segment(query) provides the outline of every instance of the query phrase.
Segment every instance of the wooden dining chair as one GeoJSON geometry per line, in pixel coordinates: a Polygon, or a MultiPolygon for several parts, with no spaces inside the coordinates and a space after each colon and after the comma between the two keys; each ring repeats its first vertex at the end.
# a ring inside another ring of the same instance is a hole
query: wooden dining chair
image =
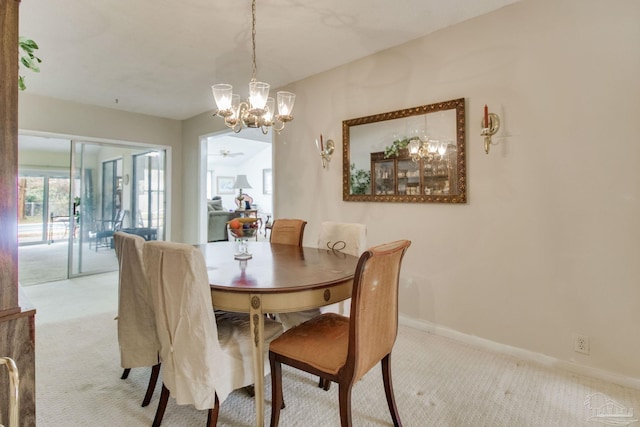
{"type": "Polygon", "coordinates": [[[307,222],[299,219],[278,219],[273,221],[271,229],[270,242],[276,244],[284,244],[302,246],[304,231],[307,222]]]}
{"type": "MultiPolygon", "coordinates": [[[[271,230],[270,243],[275,244],[282,244],[298,246],[302,246],[305,227],[308,222],[298,219],[278,219],[273,222],[271,230]]],[[[305,310],[305,311],[285,313],[280,313],[275,315],[276,319],[283,324],[285,330],[311,318],[318,314],[318,309],[305,310]]]]}
{"type": "MultiPolygon", "coordinates": [[[[219,317],[214,314],[207,270],[202,252],[192,245],[159,241],[151,241],[144,244],[144,263],[151,290],[160,347],[160,358],[163,368],[163,387],[153,425],[160,426],[170,395],[174,397],[178,405],[191,404],[197,409],[208,409],[208,426],[216,426],[220,403],[224,401],[231,391],[254,383],[251,333],[249,315],[225,312],[219,317]]],[[[264,339],[267,344],[282,332],[282,326],[275,321],[264,319],[264,339]]],[[[269,373],[269,369],[265,369],[265,375],[269,373]]]]}
{"type": "Polygon", "coordinates": [[[146,393],[142,403],[143,408],[149,404],[155,389],[160,369],[159,358],[160,345],[157,337],[155,321],[150,291],[143,265],[143,246],[146,240],[140,236],[119,232],[115,232],[113,236],[119,268],[118,310],[117,325],[121,364],[124,369],[121,379],[126,379],[132,368],[147,367],[152,367],[146,393]]]}
{"type": "Polygon", "coordinates": [[[394,426],[402,426],[394,396],[391,373],[391,353],[397,336],[398,318],[398,286],[402,259],[411,242],[407,240],[400,240],[370,248],[361,255],[355,273],[352,297],[350,318],[334,313],[323,314],[285,332],[271,343],[269,353],[272,382],[272,399],[271,426],[275,427],[279,424],[280,409],[283,401],[282,380],[282,363],[338,383],[341,427],[352,426],[351,403],[352,387],[360,378],[380,361],[386,398],[394,426]]]}

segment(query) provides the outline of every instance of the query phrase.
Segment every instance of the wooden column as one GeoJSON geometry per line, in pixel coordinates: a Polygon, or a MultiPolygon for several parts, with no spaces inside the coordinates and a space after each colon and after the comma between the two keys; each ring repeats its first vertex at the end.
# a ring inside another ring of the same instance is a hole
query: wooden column
{"type": "MultiPolygon", "coordinates": [[[[20,426],[35,426],[35,386],[34,323],[35,311],[23,297],[19,297],[18,274],[17,219],[17,163],[18,109],[18,26],[19,0],[0,0],[0,356],[11,357],[16,362],[20,376],[20,426]]],[[[3,370],[0,374],[0,424],[8,425],[9,382],[7,372],[3,370]]]]}
{"type": "Polygon", "coordinates": [[[0,95],[2,104],[0,110],[0,191],[0,316],[5,315],[7,311],[16,312],[18,307],[17,228],[17,149],[18,113],[18,12],[19,0],[0,0],[0,27],[3,31],[0,35],[0,95]]]}

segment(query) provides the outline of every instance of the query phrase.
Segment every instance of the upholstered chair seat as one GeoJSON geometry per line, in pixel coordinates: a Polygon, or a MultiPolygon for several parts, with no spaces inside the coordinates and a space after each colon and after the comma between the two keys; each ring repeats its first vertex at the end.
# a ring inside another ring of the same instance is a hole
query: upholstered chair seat
{"type": "Polygon", "coordinates": [[[286,332],[286,336],[281,340],[272,342],[270,350],[284,357],[295,358],[299,361],[327,373],[336,374],[345,365],[349,341],[349,318],[335,313],[329,313],[308,321],[286,332]]]}

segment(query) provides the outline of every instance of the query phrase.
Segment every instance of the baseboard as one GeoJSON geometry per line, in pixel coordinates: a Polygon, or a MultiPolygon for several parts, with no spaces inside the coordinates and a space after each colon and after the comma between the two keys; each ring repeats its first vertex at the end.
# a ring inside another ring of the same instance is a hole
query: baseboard
{"type": "Polygon", "coordinates": [[[617,384],[623,386],[640,390],[640,379],[626,376],[614,373],[600,369],[558,359],[550,356],[496,342],[476,336],[472,336],[446,327],[422,320],[417,320],[404,315],[400,315],[399,320],[400,324],[437,335],[480,348],[515,357],[527,361],[539,364],[547,367],[558,368],[580,375],[594,378],[617,384]]]}

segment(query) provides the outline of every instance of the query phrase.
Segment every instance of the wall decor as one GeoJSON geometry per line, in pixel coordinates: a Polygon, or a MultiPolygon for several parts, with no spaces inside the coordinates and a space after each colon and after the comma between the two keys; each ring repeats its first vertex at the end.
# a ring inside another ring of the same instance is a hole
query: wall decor
{"type": "Polygon", "coordinates": [[[216,179],[217,194],[219,195],[230,194],[234,194],[234,190],[233,186],[234,184],[235,178],[231,176],[218,176],[216,179]]]}
{"type": "Polygon", "coordinates": [[[343,121],[343,201],[438,203],[466,203],[466,181],[465,98],[453,100],[358,118],[343,121]]]}

